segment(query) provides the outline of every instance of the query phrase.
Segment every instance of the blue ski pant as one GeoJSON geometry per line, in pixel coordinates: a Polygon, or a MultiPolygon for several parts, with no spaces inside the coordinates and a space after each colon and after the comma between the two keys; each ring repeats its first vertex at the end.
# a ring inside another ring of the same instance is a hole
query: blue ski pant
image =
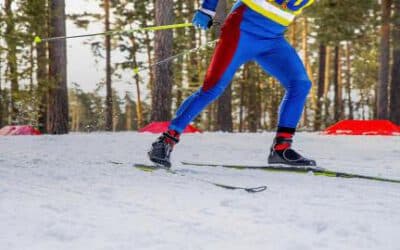
{"type": "Polygon", "coordinates": [[[286,91],[285,95],[280,106],[278,127],[296,128],[301,117],[307,97],[311,87],[311,83],[302,62],[294,48],[287,42],[283,35],[274,35],[267,32],[264,34],[257,32],[252,32],[251,25],[254,12],[244,5],[242,5],[234,10],[228,17],[222,29],[222,32],[206,75],[203,86],[182,103],[170,125],[169,129],[174,130],[181,133],[191,121],[195,119],[200,113],[204,109],[221,95],[230,83],[236,71],[244,64],[250,61],[255,61],[269,74],[275,77],[282,84],[286,91]]]}

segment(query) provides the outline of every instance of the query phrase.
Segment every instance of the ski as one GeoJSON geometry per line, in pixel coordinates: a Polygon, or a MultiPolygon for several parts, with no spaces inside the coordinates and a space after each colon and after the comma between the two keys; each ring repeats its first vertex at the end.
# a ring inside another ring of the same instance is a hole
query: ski
{"type": "MultiPolygon", "coordinates": [[[[205,183],[210,184],[217,187],[229,190],[241,190],[245,191],[249,193],[258,193],[267,190],[267,186],[251,187],[241,187],[230,185],[215,182],[200,178],[193,176],[188,175],[179,170],[175,170],[161,166],[150,164],[134,164],[133,166],[137,169],[142,171],[147,172],[166,171],[165,172],[173,175],[177,175],[188,178],[205,183]]],[[[114,165],[125,165],[124,163],[116,161],[110,161],[108,162],[114,165]]]]}
{"type": "Polygon", "coordinates": [[[263,170],[267,171],[288,172],[295,172],[302,173],[315,172],[326,171],[326,169],[318,167],[300,166],[291,166],[269,165],[258,166],[240,165],[218,164],[203,163],[189,162],[181,162],[182,165],[187,165],[209,167],[220,167],[233,169],[242,170],[248,169],[251,170],[263,170]]]}
{"type": "Polygon", "coordinates": [[[320,176],[342,178],[348,178],[348,179],[352,178],[369,180],[376,181],[394,183],[400,183],[400,180],[371,176],[362,175],[333,171],[318,167],[306,167],[298,166],[300,167],[293,166],[295,167],[289,166],[272,166],[268,165],[262,166],[235,165],[213,164],[204,163],[188,162],[180,162],[184,165],[187,165],[203,167],[220,167],[239,170],[253,170],[282,172],[297,173],[312,173],[316,176],[320,176]]]}
{"type": "Polygon", "coordinates": [[[134,164],[135,168],[145,172],[153,172],[157,171],[162,170],[170,174],[177,175],[184,177],[187,177],[197,181],[210,184],[224,189],[233,190],[243,190],[249,193],[256,193],[265,191],[267,188],[266,186],[252,187],[241,187],[224,184],[215,182],[200,178],[192,176],[187,175],[178,170],[172,170],[172,169],[161,166],[154,165],[150,164],[134,164]]]}

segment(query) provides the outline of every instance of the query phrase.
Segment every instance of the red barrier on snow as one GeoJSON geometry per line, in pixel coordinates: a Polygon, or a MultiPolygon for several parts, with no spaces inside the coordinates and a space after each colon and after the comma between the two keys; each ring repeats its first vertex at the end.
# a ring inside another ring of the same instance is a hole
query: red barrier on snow
{"type": "MultiPolygon", "coordinates": [[[[170,123],[171,122],[152,122],[143,128],[138,131],[143,133],[144,132],[157,133],[162,133],[166,131],[167,130],[170,123]]],[[[201,133],[202,131],[195,127],[191,125],[189,125],[184,131],[183,133],[201,133]]]]}
{"type": "Polygon", "coordinates": [[[0,136],[22,135],[41,135],[40,131],[31,126],[27,125],[23,125],[19,126],[6,126],[1,129],[0,130],[0,136]]]}
{"type": "Polygon", "coordinates": [[[344,120],[328,128],[324,132],[324,134],[333,135],[384,135],[389,136],[400,135],[400,127],[399,127],[390,121],[386,120],[344,120]]]}

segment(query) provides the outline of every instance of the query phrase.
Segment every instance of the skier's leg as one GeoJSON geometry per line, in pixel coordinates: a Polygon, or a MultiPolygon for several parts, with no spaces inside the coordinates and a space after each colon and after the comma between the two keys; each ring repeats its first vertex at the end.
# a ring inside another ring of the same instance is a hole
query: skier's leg
{"type": "Polygon", "coordinates": [[[150,160],[156,163],[170,167],[170,154],[174,146],[179,140],[179,136],[193,119],[198,116],[203,109],[222,94],[225,88],[228,86],[236,71],[240,66],[251,58],[251,54],[247,47],[252,38],[240,31],[240,24],[242,20],[244,12],[247,9],[243,6],[238,8],[229,15],[222,29],[221,36],[213,56],[211,63],[207,72],[203,86],[189,98],[185,100],[178,110],[176,116],[172,121],[167,132],[164,133],[157,141],[153,143],[149,155],[150,160]]]}
{"type": "Polygon", "coordinates": [[[203,109],[209,105],[213,101],[219,97],[230,83],[237,69],[243,64],[251,58],[251,54],[248,49],[250,38],[248,35],[241,33],[240,28],[240,23],[246,8],[244,6],[238,8],[230,14],[223,27],[221,36],[206,75],[203,86],[196,92],[186,100],[183,103],[176,113],[176,117],[172,121],[169,129],[181,133],[191,121],[197,117],[203,109]]]}
{"type": "Polygon", "coordinates": [[[294,165],[316,165],[315,161],[307,159],[291,149],[292,139],[299,121],[301,117],[307,97],[311,87],[311,81],[310,81],[305,68],[302,62],[294,48],[288,44],[286,40],[283,38],[277,41],[277,46],[266,52],[259,54],[256,59],[263,69],[273,76],[277,78],[285,88],[286,92],[281,104],[280,108],[277,134],[271,152],[269,159],[269,163],[278,163],[294,165]]]}
{"type": "Polygon", "coordinates": [[[278,79],[285,89],[286,91],[285,95],[280,106],[278,127],[296,128],[301,117],[304,107],[306,99],[311,87],[311,82],[308,76],[305,68],[295,49],[288,44],[286,40],[282,38],[279,42],[279,47],[275,48],[268,52],[259,55],[256,59],[265,71],[278,79]]]}

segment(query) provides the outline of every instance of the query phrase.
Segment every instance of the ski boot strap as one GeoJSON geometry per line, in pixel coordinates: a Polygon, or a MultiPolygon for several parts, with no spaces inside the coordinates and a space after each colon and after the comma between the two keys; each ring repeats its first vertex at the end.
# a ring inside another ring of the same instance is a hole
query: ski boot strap
{"type": "Polygon", "coordinates": [[[293,139],[292,138],[276,137],[275,140],[275,144],[291,144],[293,143],[293,139]]]}
{"type": "Polygon", "coordinates": [[[179,139],[178,138],[173,136],[167,132],[163,133],[163,135],[164,136],[169,139],[176,143],[180,142],[179,141],[179,139]]]}

